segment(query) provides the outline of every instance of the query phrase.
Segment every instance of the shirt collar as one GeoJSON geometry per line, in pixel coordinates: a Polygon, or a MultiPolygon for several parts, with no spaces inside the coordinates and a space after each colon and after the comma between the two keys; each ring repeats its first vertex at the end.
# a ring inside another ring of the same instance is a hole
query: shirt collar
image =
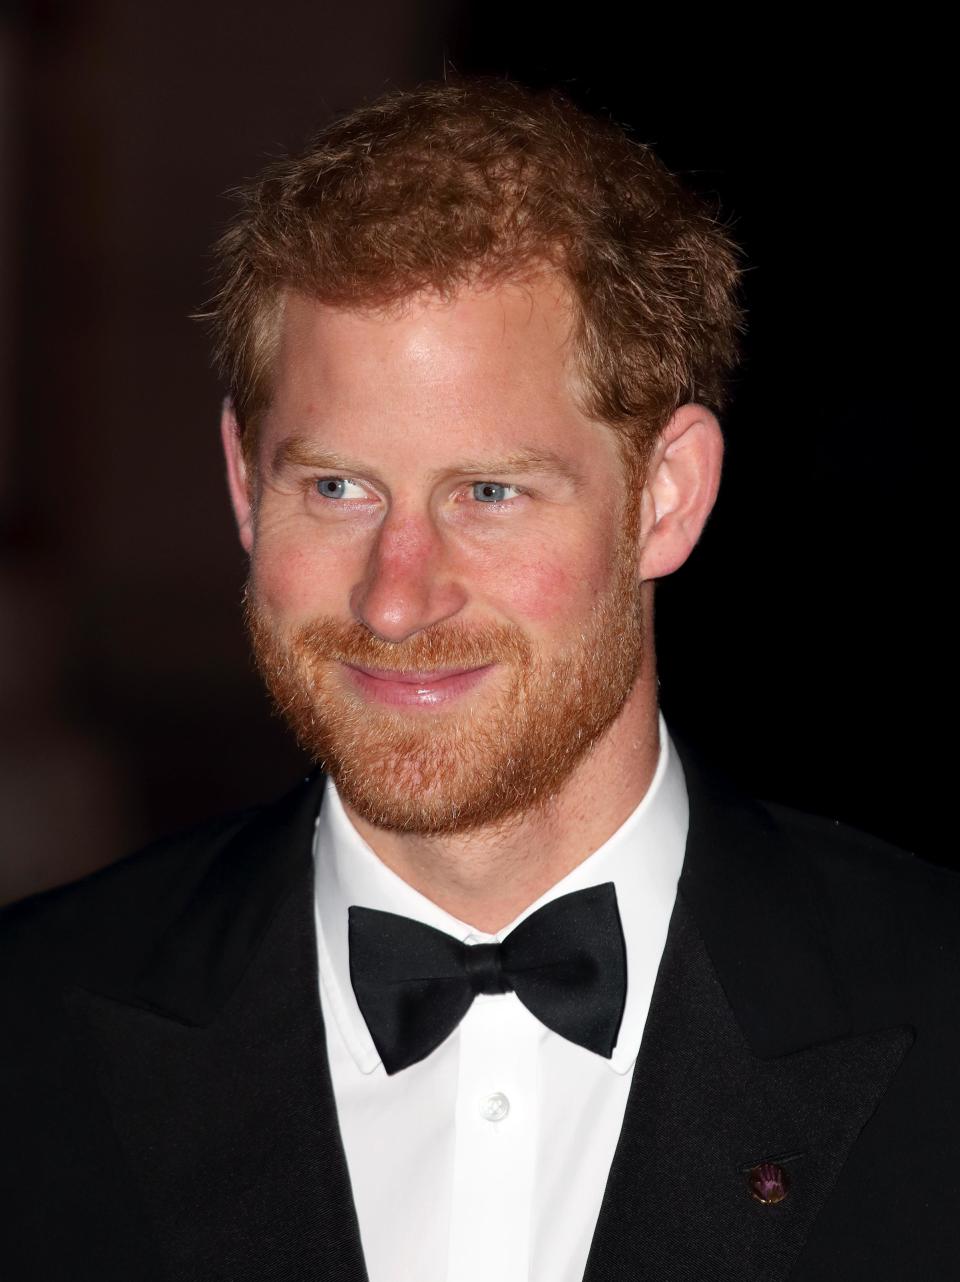
{"type": "Polygon", "coordinates": [[[349,978],[348,907],[357,905],[404,915],[466,941],[499,940],[540,907],[561,895],[610,881],[615,885],[626,947],[628,985],[623,1020],[610,1065],[617,1074],[630,1071],[637,1056],[674,903],[685,850],[689,811],[686,787],[680,761],[661,716],[659,760],[652,781],[641,801],[618,830],[600,847],[494,936],[482,933],[446,912],[405,882],[378,858],[349,820],[331,779],[327,779],[314,840],[316,920],[320,977],[328,1003],[344,1041],[361,1072],[374,1071],[381,1061],[357,1004],[349,978]]]}

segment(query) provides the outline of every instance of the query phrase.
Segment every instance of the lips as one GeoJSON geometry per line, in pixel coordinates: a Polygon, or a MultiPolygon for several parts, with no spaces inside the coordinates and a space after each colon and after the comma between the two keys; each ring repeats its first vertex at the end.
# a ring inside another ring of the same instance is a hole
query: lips
{"type": "Polygon", "coordinates": [[[444,680],[478,669],[462,668],[448,668],[432,670],[401,670],[373,668],[361,665],[350,665],[360,672],[375,679],[417,685],[444,680]]]}
{"type": "Polygon", "coordinates": [[[402,670],[373,668],[345,663],[344,668],[355,688],[362,694],[378,702],[394,706],[435,707],[449,703],[474,688],[483,681],[494,665],[463,669],[449,668],[430,670],[402,670]]]}

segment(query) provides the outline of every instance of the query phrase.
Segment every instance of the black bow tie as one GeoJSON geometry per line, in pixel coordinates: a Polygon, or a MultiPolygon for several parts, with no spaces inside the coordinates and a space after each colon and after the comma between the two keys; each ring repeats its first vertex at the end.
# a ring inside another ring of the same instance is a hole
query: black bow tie
{"type": "Polygon", "coordinates": [[[627,994],[625,946],[613,882],[562,896],[532,913],[500,943],[464,944],[448,934],[399,915],[355,906],[349,908],[350,975],[357,1001],[388,1075],[427,1057],[456,1028],[477,995],[515,991],[520,1000],[548,1029],[609,1059],[615,1046],[627,994]]]}

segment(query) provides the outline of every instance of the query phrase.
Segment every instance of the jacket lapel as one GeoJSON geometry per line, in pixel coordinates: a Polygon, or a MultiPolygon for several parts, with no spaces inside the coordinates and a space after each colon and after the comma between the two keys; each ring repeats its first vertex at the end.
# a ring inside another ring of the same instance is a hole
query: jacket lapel
{"type": "Polygon", "coordinates": [[[678,898],[632,1085],[624,1124],[604,1198],[584,1282],[630,1282],[635,1278],[656,1278],[668,1282],[700,1282],[704,1279],[775,1282],[786,1278],[851,1147],[912,1039],[908,1031],[896,1029],[824,1044],[768,1060],[759,1059],[747,1045],[715,975],[686,903],[678,898]],[[747,1171],[765,1159],[780,1163],[790,1180],[786,1198],[777,1205],[761,1205],[748,1192],[747,1171]]]}
{"type": "Polygon", "coordinates": [[[296,1282],[312,1276],[364,1282],[366,1274],[328,1068],[318,990],[310,840],[320,792],[314,784],[243,829],[206,870],[185,914],[168,929],[131,990],[114,995],[74,990],[69,1000],[76,1028],[91,1052],[121,1145],[166,1254],[167,1273],[177,1279],[296,1282]]]}
{"type": "Polygon", "coordinates": [[[851,1031],[851,1017],[832,979],[830,949],[821,928],[816,892],[765,811],[724,796],[684,758],[691,803],[691,826],[681,882],[634,1076],[620,1140],[611,1170],[584,1282],[623,1282],[652,1276],[670,1282],[700,1279],[776,1282],[787,1277],[849,1153],[914,1038],[910,1028],[851,1031]],[[763,1161],[777,1162],[787,1174],[788,1195],[777,1204],[762,1204],[749,1193],[748,1171],[763,1161]]]}

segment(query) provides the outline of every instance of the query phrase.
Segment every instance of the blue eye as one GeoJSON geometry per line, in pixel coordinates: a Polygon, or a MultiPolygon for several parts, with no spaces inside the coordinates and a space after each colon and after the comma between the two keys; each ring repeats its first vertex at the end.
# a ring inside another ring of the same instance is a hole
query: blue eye
{"type": "Polygon", "coordinates": [[[363,497],[364,493],[361,487],[357,483],[346,478],[338,477],[322,477],[315,481],[317,492],[325,498],[337,500],[338,499],[363,497]],[[348,487],[352,487],[357,493],[347,493],[348,487]]]}
{"type": "Polygon", "coordinates": [[[479,482],[472,485],[473,497],[478,501],[486,503],[496,503],[504,501],[508,496],[506,491],[516,491],[516,487],[492,482],[479,482]]]}

